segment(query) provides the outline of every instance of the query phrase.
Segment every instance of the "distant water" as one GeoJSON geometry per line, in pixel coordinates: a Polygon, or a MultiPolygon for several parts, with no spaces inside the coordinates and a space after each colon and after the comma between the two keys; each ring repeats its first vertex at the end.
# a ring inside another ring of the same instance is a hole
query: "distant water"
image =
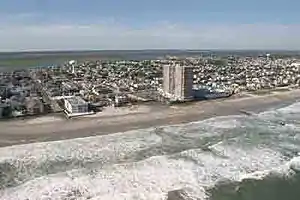
{"type": "Polygon", "coordinates": [[[89,138],[44,143],[40,143],[0,148],[0,199],[7,200],[41,200],[45,199],[62,200],[72,199],[113,200],[125,199],[130,200],[159,200],[166,199],[167,192],[181,189],[186,190],[192,199],[233,200],[299,200],[300,193],[300,102],[289,106],[261,113],[255,116],[241,116],[219,117],[203,121],[180,125],[146,129],[89,138]],[[285,122],[284,127],[280,122],[285,122]]]}
{"type": "Polygon", "coordinates": [[[33,67],[49,66],[58,65],[62,64],[69,60],[76,60],[80,61],[93,60],[139,60],[156,59],[164,57],[168,55],[173,56],[183,57],[198,56],[226,56],[230,55],[243,56],[254,56],[265,55],[266,53],[270,53],[273,55],[279,54],[283,56],[295,56],[299,57],[299,51],[277,51],[255,50],[180,50],[164,49],[158,50],[152,49],[154,50],[105,50],[83,51],[45,51],[23,52],[0,52],[0,70],[20,69],[24,68],[33,67]]]}
{"type": "Polygon", "coordinates": [[[208,53],[205,51],[196,51],[174,50],[103,50],[101,51],[52,51],[22,52],[0,53],[0,70],[4,70],[19,69],[31,67],[45,67],[59,65],[64,64],[66,61],[71,60],[85,61],[90,60],[138,60],[157,59],[168,55],[179,56],[197,56],[208,53]]]}

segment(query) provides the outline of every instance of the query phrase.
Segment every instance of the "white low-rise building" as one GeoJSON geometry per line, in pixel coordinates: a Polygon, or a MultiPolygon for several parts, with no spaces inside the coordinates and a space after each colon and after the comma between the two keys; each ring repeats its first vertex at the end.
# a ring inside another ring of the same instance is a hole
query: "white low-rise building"
{"type": "Polygon", "coordinates": [[[300,67],[300,62],[294,62],[296,63],[292,63],[291,66],[294,67],[300,67]]]}
{"type": "Polygon", "coordinates": [[[66,109],[68,113],[72,114],[79,113],[87,113],[88,111],[88,103],[82,99],[82,98],[78,96],[73,96],[75,97],[67,98],[66,98],[64,102],[65,102],[65,109],[66,109]]]}

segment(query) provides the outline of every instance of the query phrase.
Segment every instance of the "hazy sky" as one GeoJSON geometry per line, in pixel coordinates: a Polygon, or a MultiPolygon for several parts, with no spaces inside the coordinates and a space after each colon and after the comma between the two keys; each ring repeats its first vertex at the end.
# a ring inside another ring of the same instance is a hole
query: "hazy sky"
{"type": "Polygon", "coordinates": [[[189,49],[300,49],[300,1],[296,0],[246,0],[152,0],[30,0],[0,0],[0,51],[74,49],[151,49],[156,48],[189,49]]]}

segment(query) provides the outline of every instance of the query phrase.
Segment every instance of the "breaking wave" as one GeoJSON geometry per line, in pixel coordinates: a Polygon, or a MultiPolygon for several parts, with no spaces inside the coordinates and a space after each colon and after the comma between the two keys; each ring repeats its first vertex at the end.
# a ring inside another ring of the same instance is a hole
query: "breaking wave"
{"type": "Polygon", "coordinates": [[[300,175],[300,124],[296,124],[300,118],[300,103],[251,116],[232,116],[212,118],[208,120],[184,124],[139,130],[94,137],[61,141],[30,144],[0,148],[0,199],[7,200],[21,200],[28,199],[32,200],[51,199],[57,200],[78,199],[104,200],[119,199],[157,200],[178,198],[185,199],[210,199],[214,200],[225,199],[283,199],[282,195],[294,195],[299,197],[300,175]],[[280,124],[283,120],[285,125],[280,124]]]}

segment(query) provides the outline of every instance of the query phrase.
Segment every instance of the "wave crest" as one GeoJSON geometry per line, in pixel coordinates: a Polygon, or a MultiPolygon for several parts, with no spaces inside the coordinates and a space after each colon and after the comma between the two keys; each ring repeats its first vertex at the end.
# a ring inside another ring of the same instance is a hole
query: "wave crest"
{"type": "MultiPolygon", "coordinates": [[[[272,182],[276,182],[283,187],[281,181],[290,182],[297,184],[298,173],[300,169],[300,158],[295,156],[300,145],[299,137],[300,133],[297,128],[283,127],[276,122],[279,113],[270,112],[248,117],[240,116],[221,117],[199,122],[155,129],[140,130],[95,137],[44,143],[31,144],[0,148],[0,195],[3,200],[16,200],[21,199],[40,200],[44,198],[61,200],[66,199],[138,199],[165,200],[169,196],[187,199],[234,199],[252,192],[256,193],[256,185],[267,186],[272,182]]],[[[288,120],[296,120],[297,115],[288,115],[288,120]]],[[[254,197],[260,198],[258,194],[254,197]]]]}

